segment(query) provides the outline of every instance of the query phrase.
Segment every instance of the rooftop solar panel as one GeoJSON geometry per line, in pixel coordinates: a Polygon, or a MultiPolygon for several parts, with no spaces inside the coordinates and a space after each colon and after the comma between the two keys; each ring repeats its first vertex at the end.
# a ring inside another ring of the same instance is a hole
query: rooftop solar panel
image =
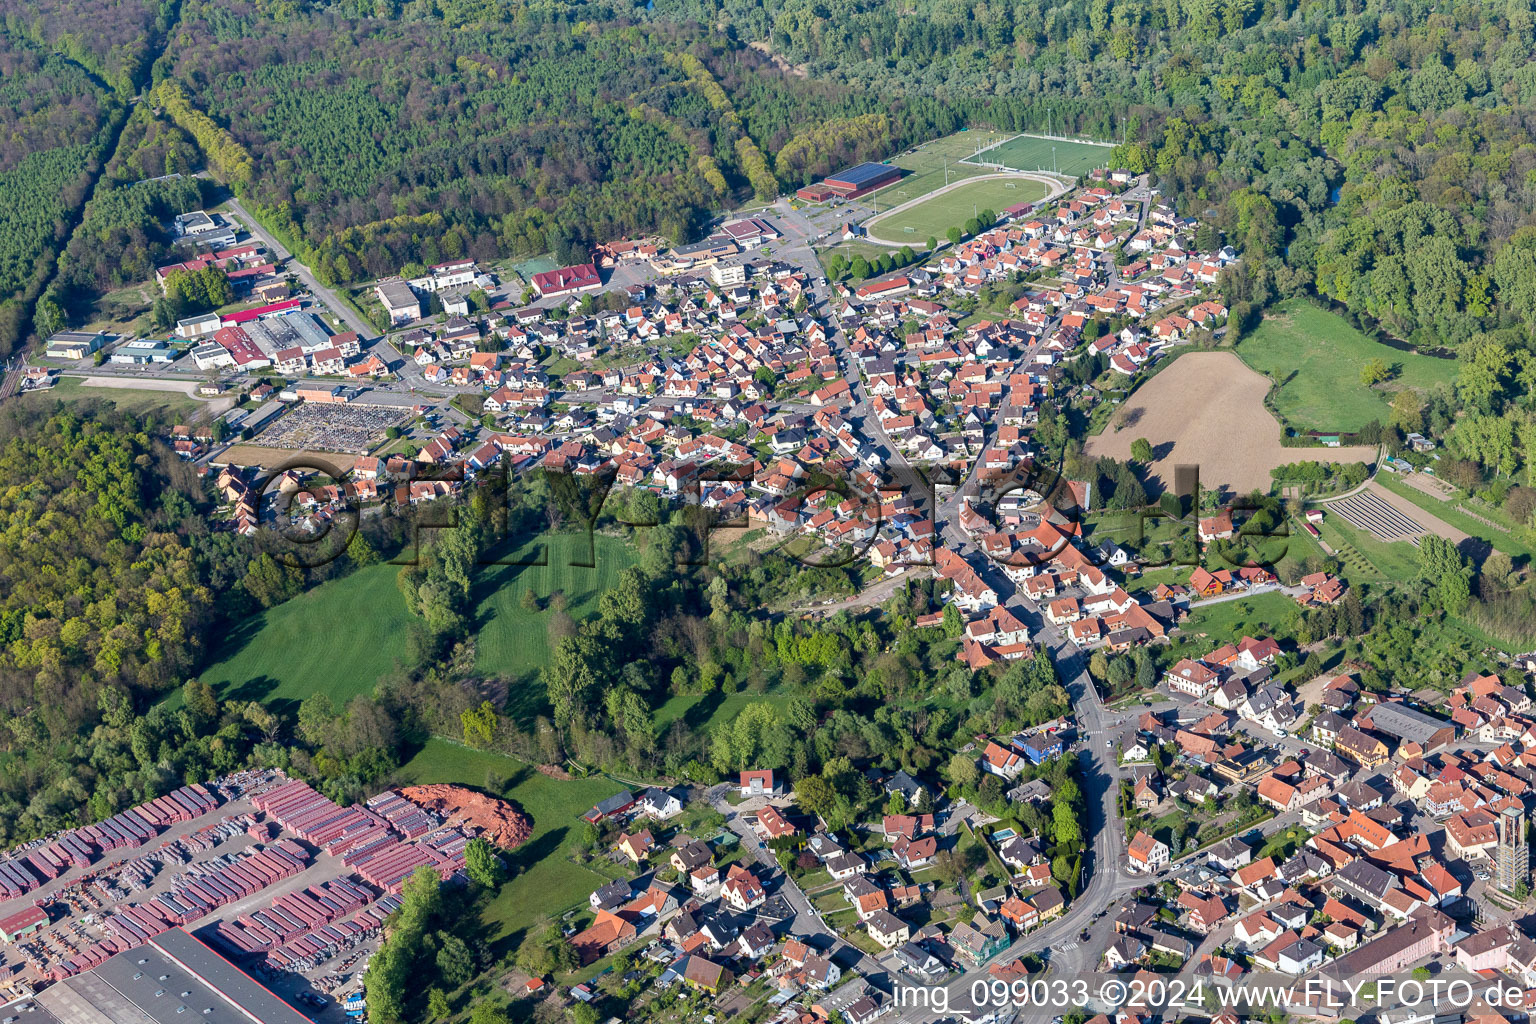
{"type": "Polygon", "coordinates": [[[899,169],[889,165],[878,163],[863,163],[837,173],[828,177],[826,181],[860,187],[894,173],[899,174],[899,169]]]}

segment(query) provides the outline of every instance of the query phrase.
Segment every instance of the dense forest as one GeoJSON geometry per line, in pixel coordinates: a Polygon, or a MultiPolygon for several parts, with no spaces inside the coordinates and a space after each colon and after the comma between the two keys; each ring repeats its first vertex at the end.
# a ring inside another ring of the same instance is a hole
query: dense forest
{"type": "MultiPolygon", "coordinates": [[[[259,554],[253,542],[210,529],[211,498],[198,474],[158,440],[168,424],[125,417],[104,404],[90,403],[38,414],[45,406],[11,407],[0,418],[0,466],[7,484],[0,488],[0,715],[7,725],[0,737],[0,845],[104,816],[165,791],[174,779],[211,777],[261,755],[259,748],[277,738],[282,723],[259,703],[217,702],[206,686],[189,683],[223,630],[267,605],[369,560],[369,542],[361,536],[347,557],[302,577],[259,554]],[[185,687],[185,698],[174,712],[160,701],[171,691],[185,687]]],[[[346,734],[333,742],[339,774],[376,760],[364,747],[394,745],[394,733],[370,726],[366,708],[339,710],[346,734]]],[[[396,542],[398,524],[381,523],[374,539],[383,546],[396,542]]],[[[308,748],[299,742],[279,755],[285,765],[308,748]]],[[[324,730],[312,733],[318,744],[331,739],[324,730]]]]}
{"type": "MultiPolygon", "coordinates": [[[[93,184],[114,149],[118,133],[129,116],[130,97],[149,80],[151,66],[177,16],[176,0],[0,0],[0,358],[9,354],[28,328],[33,305],[47,282],[93,184]]],[[[48,316],[43,327],[58,327],[58,316],[48,316]]]]}
{"type": "Polygon", "coordinates": [[[593,241],[650,231],[685,240],[726,200],[778,193],[771,154],[794,140],[796,152],[784,167],[830,169],[832,157],[874,155],[960,123],[934,104],[912,116],[886,117],[881,101],[804,83],[789,89],[764,57],[693,25],[659,21],[636,25],[599,5],[567,9],[522,9],[516,21],[489,23],[471,33],[455,28],[452,11],[432,20],[351,17],[347,5],[268,18],[257,5],[188,3],[170,76],[194,109],[178,120],[205,115],[222,154],[212,164],[250,162],[235,182],[280,232],[312,255],[316,272],[329,281],[369,278],[466,254],[479,258],[550,251],[574,261],[593,241]]]}
{"type": "Polygon", "coordinates": [[[86,70],[59,55],[47,53],[0,30],[0,358],[9,353],[24,332],[30,305],[45,283],[53,259],[68,236],[72,214],[83,201],[110,137],[110,119],[121,116],[119,104],[96,84],[86,70]]]}
{"type": "Polygon", "coordinates": [[[1536,21],[1529,2],[1443,5],[1424,0],[1089,0],[1071,3],[922,0],[901,7],[865,2],[827,6],[799,0],[768,6],[744,0],[661,0],[653,16],[709,21],[744,39],[759,40],[816,80],[853,86],[891,99],[935,95],[973,121],[1123,141],[1118,162],[1151,173],[1185,213],[1214,220],[1253,261],[1233,290],[1247,309],[1312,288],[1424,347],[1460,345],[1482,332],[1536,325],[1536,147],[1531,132],[1536,83],[1529,61],[1536,21]]]}
{"type": "MultiPolygon", "coordinates": [[[[8,14],[3,38],[19,55],[46,39],[81,76],[76,103],[102,105],[129,80],[145,84],[144,56],[174,17],[174,43],[155,67],[154,112],[135,115],[116,164],[141,177],[194,166],[194,146],[328,282],[365,279],[464,254],[482,258],[550,252],[571,261],[595,240],[646,232],[691,239],[720,206],[794,187],[847,161],[877,157],[967,125],[1088,135],[1122,142],[1117,161],[1150,173],[1183,211],[1212,223],[1251,258],[1228,285],[1239,324],[1274,298],[1315,291],[1422,347],[1445,347],[1536,322],[1536,149],[1528,128],[1536,83],[1527,61],[1536,21],[1528,1],[1440,8],[1426,0],[1097,0],[890,4],[668,0],[640,7],[610,0],[525,7],[478,0],[188,3],[177,8],[143,6],[140,23],[87,38],[80,14],[52,10],[29,22],[8,14]]],[[[23,203],[29,223],[0,256],[0,284],[12,295],[25,288],[37,254],[83,195],[23,203]]],[[[0,166],[65,158],[57,140],[0,152],[0,166]]],[[[84,135],[70,165],[22,175],[83,180],[96,153],[84,135]]],[[[70,87],[51,78],[43,88],[4,91],[15,111],[70,87]]],[[[105,112],[92,108],[75,133],[104,125],[105,112]]]]}
{"type": "Polygon", "coordinates": [[[666,0],[643,8],[602,2],[515,8],[470,0],[397,5],[189,3],[169,68],[190,134],[218,149],[267,216],[311,255],[326,280],[361,279],[452,256],[554,253],[573,259],[589,241],[650,230],[684,239],[720,204],[795,186],[848,160],[875,157],[969,124],[1084,134],[1123,142],[1116,159],[1155,178],[1184,211],[1211,221],[1253,258],[1231,289],[1245,314],[1278,296],[1316,290],[1421,346],[1450,346],[1536,318],[1536,240],[1536,151],[1527,129],[1536,80],[1526,66],[1534,19],[1528,2],[1438,10],[1426,0],[1302,3],[1285,0],[1114,0],[888,4],[666,0]]]}

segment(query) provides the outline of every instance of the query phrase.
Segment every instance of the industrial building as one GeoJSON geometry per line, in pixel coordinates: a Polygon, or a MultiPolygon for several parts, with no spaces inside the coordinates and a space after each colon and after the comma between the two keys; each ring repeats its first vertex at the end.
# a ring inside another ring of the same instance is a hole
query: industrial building
{"type": "Polygon", "coordinates": [[[396,279],[381,282],[375,286],[375,293],[390,319],[391,326],[398,326],[418,319],[421,314],[421,301],[408,283],[396,279]]]}
{"type": "Polygon", "coordinates": [[[78,360],[87,358],[104,347],[108,340],[108,336],[101,332],[61,331],[47,338],[45,354],[48,358],[78,360]]]}
{"type": "Polygon", "coordinates": [[[35,999],[38,1011],[27,1016],[28,1021],[45,1024],[182,1024],[193,1020],[205,1024],[310,1024],[309,1019],[207,945],[179,927],[156,936],[147,943],[116,955],[93,969],[64,980],[42,991],[35,999]]]}
{"type": "Polygon", "coordinates": [[[164,341],[140,339],[127,342],[119,346],[110,357],[110,362],[117,364],[143,365],[155,363],[169,363],[175,360],[177,353],[164,341]]]}
{"type": "Polygon", "coordinates": [[[216,333],[222,326],[222,318],[216,313],[209,313],[183,319],[178,321],[174,333],[186,341],[216,333]]]}
{"type": "Polygon", "coordinates": [[[234,245],[239,237],[237,227],[224,219],[223,215],[213,215],[201,210],[178,215],[173,222],[177,236],[200,246],[216,249],[234,245]]]}
{"type": "Polygon", "coordinates": [[[1411,742],[1418,744],[1421,753],[1428,753],[1452,742],[1457,734],[1453,723],[1433,717],[1397,702],[1386,702],[1371,707],[1360,723],[1362,727],[1380,735],[1395,739],[1398,746],[1411,742]]]}
{"type": "Polygon", "coordinates": [[[827,177],[823,184],[843,199],[855,199],[885,187],[899,180],[903,174],[900,167],[879,163],[863,163],[827,177]]]}
{"type": "Polygon", "coordinates": [[[35,933],[49,923],[49,916],[41,907],[33,906],[22,911],[4,918],[0,918],[0,941],[11,943],[35,933]]]}

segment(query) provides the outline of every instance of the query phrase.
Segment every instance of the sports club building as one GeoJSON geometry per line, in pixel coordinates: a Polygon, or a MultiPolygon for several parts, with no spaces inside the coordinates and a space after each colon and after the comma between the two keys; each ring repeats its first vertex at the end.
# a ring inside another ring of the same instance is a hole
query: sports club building
{"type": "Polygon", "coordinates": [[[898,181],[902,175],[902,168],[882,163],[863,163],[827,177],[823,182],[801,188],[795,193],[799,198],[811,202],[821,202],[835,197],[845,199],[856,199],[898,181]]]}

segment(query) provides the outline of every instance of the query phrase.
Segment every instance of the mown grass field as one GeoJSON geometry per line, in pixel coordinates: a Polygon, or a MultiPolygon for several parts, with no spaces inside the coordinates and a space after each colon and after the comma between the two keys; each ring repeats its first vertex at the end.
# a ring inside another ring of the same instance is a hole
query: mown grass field
{"type": "Polygon", "coordinates": [[[1342,317],[1297,298],[1270,309],[1259,328],[1239,342],[1235,351],[1246,363],[1281,385],[1275,396],[1276,407],[1293,429],[1354,432],[1372,420],[1386,422],[1393,393],[1403,388],[1429,389],[1452,381],[1456,371],[1456,361],[1404,352],[1381,344],[1350,326],[1342,317]],[[1360,384],[1360,369],[1372,358],[1381,358],[1398,370],[1396,377],[1375,389],[1360,384]]]}
{"type": "MultiPolygon", "coordinates": [[[[399,565],[379,564],[327,583],[255,617],[227,637],[215,661],[202,675],[224,698],[257,699],[292,706],[314,692],[327,692],[337,704],[372,690],[377,680],[405,657],[408,633],[413,619],[396,584],[399,565]]],[[[482,567],[477,618],[477,667],[486,674],[510,677],[515,710],[529,715],[543,708],[543,694],[532,685],[547,656],[547,626],[554,613],[549,598],[559,590],[566,595],[566,613],[578,621],[593,611],[600,595],[614,583],[620,570],[635,563],[639,553],[623,539],[595,535],[591,568],[571,564],[586,557],[584,536],[556,535],[515,549],[510,558],[547,560],[547,565],[496,565],[482,567]],[[538,612],[522,608],[523,593],[531,589],[541,602],[538,612]]]]}
{"type": "Polygon", "coordinates": [[[991,163],[1000,164],[1010,169],[1024,171],[1055,171],[1060,174],[1070,176],[1082,175],[1096,168],[1107,167],[1112,146],[1063,141],[1025,135],[1020,135],[980,155],[977,159],[991,163]]]}
{"type": "Polygon", "coordinates": [[[18,399],[22,404],[41,409],[52,409],[54,401],[69,404],[85,402],[93,399],[109,403],[122,412],[138,416],[153,412],[175,419],[188,419],[208,405],[181,392],[168,390],[94,387],[86,387],[82,379],[75,377],[60,377],[52,389],[21,394],[18,399]]]}
{"type": "Polygon", "coordinates": [[[1241,639],[1245,635],[1260,637],[1283,631],[1291,625],[1299,614],[1300,607],[1295,600],[1282,593],[1272,591],[1252,596],[1244,596],[1233,600],[1195,606],[1182,628],[1185,636],[1202,633],[1219,645],[1241,639]]]}
{"type": "Polygon", "coordinates": [[[968,177],[991,172],[988,168],[960,163],[963,159],[971,157],[980,148],[984,148],[1007,138],[1006,134],[987,130],[967,130],[932,141],[900,155],[887,162],[910,172],[898,182],[878,193],[883,208],[923,196],[945,185],[968,177]]]}
{"type": "Polygon", "coordinates": [[[549,778],[523,762],[491,752],[476,751],[433,738],[398,772],[404,784],[455,783],[485,790],[491,777],[505,781],[494,789],[496,794],[515,803],[534,820],[531,838],[508,858],[515,875],[484,910],[483,919],[493,944],[512,949],[524,931],[544,917],[555,918],[567,910],[586,905],[591,890],[612,880],[573,861],[569,856],[580,844],[583,824],[578,818],[597,802],[621,790],[620,785],[607,778],[564,780],[549,778]]]}
{"type": "Polygon", "coordinates": [[[514,695],[527,689],[516,684],[532,682],[548,657],[547,630],[554,613],[549,598],[559,591],[565,595],[567,614],[578,621],[593,612],[600,596],[614,585],[620,572],[638,561],[639,553],[627,540],[594,534],[589,560],[585,536],[561,535],[520,547],[511,557],[520,560],[545,559],[546,565],[486,566],[478,611],[477,666],[483,673],[512,677],[514,695]],[[540,599],[540,610],[531,613],[522,607],[523,594],[530,590],[540,599]],[[592,566],[572,564],[591,560],[592,566]]]}
{"type": "Polygon", "coordinates": [[[1047,193],[1044,186],[1032,180],[989,179],[966,184],[930,198],[904,211],[872,220],[867,225],[872,234],[893,241],[910,239],[920,246],[930,237],[943,238],[950,228],[960,227],[984,208],[998,212],[1017,203],[1038,201],[1047,193]]]}
{"type": "Polygon", "coordinates": [[[199,677],[213,686],[222,699],[258,700],[292,707],[315,692],[327,692],[338,705],[359,694],[371,692],[379,676],[389,672],[404,655],[411,616],[396,585],[397,566],[378,564],[329,582],[250,619],[228,635],[214,662],[199,677]]]}

